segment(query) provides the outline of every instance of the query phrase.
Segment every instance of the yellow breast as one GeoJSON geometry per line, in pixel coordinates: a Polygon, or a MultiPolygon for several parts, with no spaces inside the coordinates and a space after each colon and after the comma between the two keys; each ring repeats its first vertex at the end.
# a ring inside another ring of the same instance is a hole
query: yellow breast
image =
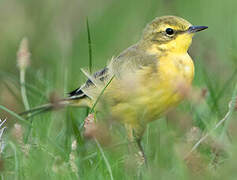
{"type": "Polygon", "coordinates": [[[116,90],[111,94],[118,94],[121,101],[121,92],[124,92],[122,96],[127,98],[114,106],[113,107],[113,111],[115,114],[124,115],[123,121],[126,123],[135,124],[139,121],[139,122],[145,120],[144,124],[145,123],[155,120],[161,115],[167,111],[171,108],[177,105],[183,98],[182,92],[178,90],[180,88],[190,86],[193,79],[194,73],[194,68],[193,61],[187,53],[185,54],[172,54],[168,56],[164,56],[159,58],[157,66],[157,70],[154,74],[154,69],[145,68],[136,74],[136,77],[140,78],[140,83],[137,84],[136,87],[125,90],[122,88],[115,88],[119,89],[119,93],[114,93],[116,90]]]}
{"type": "Polygon", "coordinates": [[[154,104],[149,106],[149,111],[152,115],[150,120],[154,120],[154,116],[158,116],[167,111],[171,108],[175,106],[181,101],[183,100],[183,92],[184,92],[182,88],[186,88],[190,86],[192,82],[194,75],[194,67],[193,62],[188,53],[183,54],[172,54],[165,56],[159,58],[158,68],[157,72],[158,72],[157,82],[156,87],[153,87],[150,93],[155,94],[152,101],[152,99],[149,100],[154,104]]]}
{"type": "Polygon", "coordinates": [[[162,81],[167,81],[172,84],[176,84],[180,82],[186,83],[189,84],[192,82],[194,75],[194,65],[192,60],[188,54],[189,53],[184,53],[186,54],[172,54],[165,56],[159,58],[158,69],[159,75],[159,79],[162,81]]]}
{"type": "MultiPolygon", "coordinates": [[[[186,53],[184,54],[171,54],[167,56],[160,57],[158,62],[157,69],[157,74],[153,75],[153,77],[149,80],[147,79],[143,81],[143,86],[140,90],[141,94],[138,95],[139,98],[135,101],[137,106],[141,105],[146,111],[146,118],[148,122],[157,119],[161,115],[166,112],[171,108],[177,105],[181,101],[183,100],[183,92],[184,92],[182,88],[186,88],[190,86],[194,76],[194,67],[193,62],[189,55],[186,53]]],[[[141,75],[144,77],[149,77],[149,75],[147,76],[141,75]]]]}

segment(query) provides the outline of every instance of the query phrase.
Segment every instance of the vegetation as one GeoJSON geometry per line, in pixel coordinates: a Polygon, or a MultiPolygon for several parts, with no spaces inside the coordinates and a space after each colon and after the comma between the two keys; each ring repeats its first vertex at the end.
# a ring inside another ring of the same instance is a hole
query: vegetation
{"type": "Polygon", "coordinates": [[[43,0],[39,1],[21,0],[2,0],[0,5],[0,117],[2,121],[6,118],[6,123],[0,125],[0,145],[3,149],[0,153],[0,179],[7,179],[173,179],[235,179],[237,175],[235,168],[237,157],[237,117],[236,110],[237,80],[237,25],[235,21],[237,17],[236,8],[237,2],[233,0],[224,2],[220,0],[200,1],[151,0],[89,1],[43,0]],[[86,78],[79,68],[89,67],[89,71],[95,71],[105,66],[107,61],[138,40],[145,25],[155,17],[163,15],[175,15],[183,17],[195,25],[206,25],[210,28],[194,38],[190,53],[195,61],[196,73],[192,91],[187,93],[187,100],[164,117],[150,124],[146,132],[142,142],[148,161],[148,166],[137,166],[135,161],[128,152],[128,143],[124,129],[119,123],[114,123],[106,111],[97,115],[103,117],[104,121],[97,126],[91,127],[84,138],[84,120],[90,110],[70,107],[64,110],[47,113],[28,119],[21,118],[17,113],[64,96],[70,91],[78,87],[86,78]],[[21,65],[22,60],[27,63],[21,65]]]}

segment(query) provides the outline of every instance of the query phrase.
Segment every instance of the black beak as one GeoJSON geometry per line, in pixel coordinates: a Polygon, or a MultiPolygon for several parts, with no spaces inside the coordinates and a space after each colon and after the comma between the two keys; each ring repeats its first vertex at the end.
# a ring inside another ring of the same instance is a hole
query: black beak
{"type": "Polygon", "coordinates": [[[189,33],[194,33],[204,30],[208,28],[207,26],[190,26],[188,30],[186,31],[189,33]]]}

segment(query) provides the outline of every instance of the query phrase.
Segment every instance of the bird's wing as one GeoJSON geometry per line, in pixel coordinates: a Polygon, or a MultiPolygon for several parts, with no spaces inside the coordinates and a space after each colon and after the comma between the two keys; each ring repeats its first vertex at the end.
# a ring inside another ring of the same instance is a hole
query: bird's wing
{"type": "Polygon", "coordinates": [[[88,80],[80,87],[73,91],[69,93],[69,98],[74,99],[88,97],[92,99],[96,96],[94,92],[100,93],[100,91],[99,90],[103,88],[109,81],[113,76],[117,79],[121,79],[126,78],[128,74],[134,75],[137,70],[138,70],[148,66],[153,68],[154,66],[154,71],[156,70],[157,64],[157,58],[156,56],[147,54],[143,51],[138,49],[136,45],[134,45],[123,52],[117,57],[112,59],[109,65],[103,69],[100,70],[95,73],[91,76],[90,74],[85,71],[82,72],[88,77],[88,80]]]}
{"type": "Polygon", "coordinates": [[[88,91],[95,91],[93,90],[101,87],[105,85],[111,75],[110,75],[108,67],[106,67],[96,72],[92,75],[91,75],[84,70],[82,68],[82,71],[87,77],[88,78],[86,82],[78,88],[74,90],[69,93],[69,98],[74,99],[78,99],[86,97],[93,99],[93,94],[92,94],[88,91]]]}
{"type": "Polygon", "coordinates": [[[158,57],[154,55],[148,54],[144,51],[139,49],[136,45],[133,46],[127,49],[123,52],[116,58],[112,60],[109,66],[109,68],[117,78],[121,78],[125,77],[126,78],[128,74],[132,74],[133,75],[136,71],[141,69],[145,67],[149,67],[154,68],[155,71],[157,66],[157,61],[158,57]]]}

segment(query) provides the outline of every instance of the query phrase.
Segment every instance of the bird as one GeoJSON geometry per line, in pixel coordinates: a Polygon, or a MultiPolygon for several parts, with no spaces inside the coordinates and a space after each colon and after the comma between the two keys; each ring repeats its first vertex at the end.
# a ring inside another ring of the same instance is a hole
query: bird
{"type": "Polygon", "coordinates": [[[179,104],[185,97],[182,92],[182,88],[191,86],[194,76],[194,63],[188,52],[190,46],[195,33],[207,29],[207,26],[194,26],[186,20],[180,17],[174,16],[163,16],[156,18],[146,25],[139,41],[125,50],[116,57],[112,58],[106,67],[92,74],[84,70],[83,73],[88,77],[87,81],[78,88],[70,92],[69,96],[60,100],[55,103],[51,103],[37,107],[28,111],[21,113],[21,115],[34,114],[51,110],[55,107],[75,106],[80,107],[88,107],[92,108],[97,102],[102,93],[107,104],[109,102],[111,114],[119,119],[119,120],[126,128],[129,136],[137,142],[138,147],[145,157],[141,143],[142,137],[146,129],[148,123],[157,119],[179,104]]]}

